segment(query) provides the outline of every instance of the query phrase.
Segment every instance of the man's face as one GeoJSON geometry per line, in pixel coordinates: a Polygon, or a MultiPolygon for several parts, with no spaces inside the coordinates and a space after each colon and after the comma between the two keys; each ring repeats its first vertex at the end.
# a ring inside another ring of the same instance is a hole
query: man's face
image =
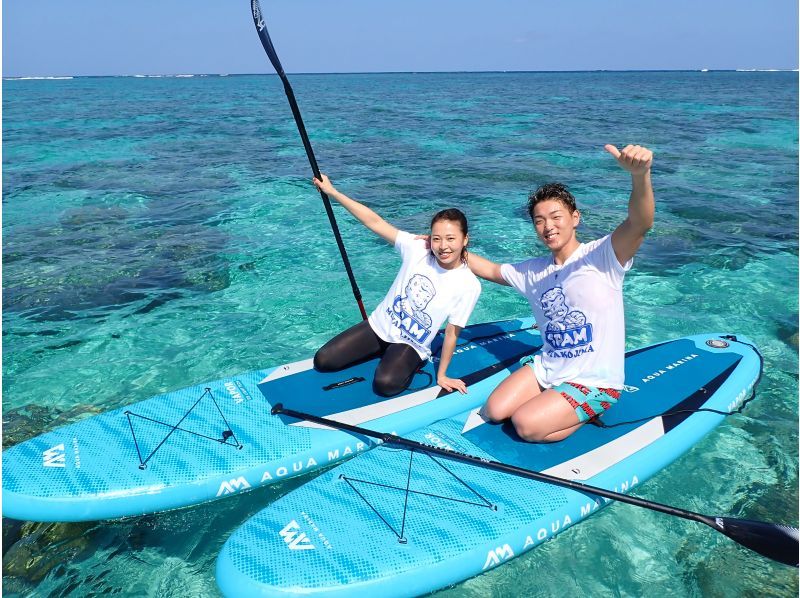
{"type": "Polygon", "coordinates": [[[556,253],[575,239],[575,232],[580,220],[580,215],[578,211],[570,212],[569,208],[561,201],[548,199],[538,203],[534,208],[533,221],[537,234],[542,241],[552,252],[556,253]]]}

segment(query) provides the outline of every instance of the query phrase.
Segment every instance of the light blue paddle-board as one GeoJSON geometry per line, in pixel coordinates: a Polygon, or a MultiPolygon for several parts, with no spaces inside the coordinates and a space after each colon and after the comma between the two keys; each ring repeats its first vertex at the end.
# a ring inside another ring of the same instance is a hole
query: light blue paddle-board
{"type": "Polygon", "coordinates": [[[271,406],[278,403],[306,412],[403,434],[480,404],[520,358],[539,349],[541,340],[531,318],[473,325],[464,329],[448,373],[467,382],[469,394],[446,393],[434,382],[442,333],[433,343],[434,358],[415,377],[408,392],[388,399],[373,394],[372,381],[377,359],[334,373],[315,372],[310,359],[266,370],[260,370],[178,390],[58,428],[3,451],[2,506],[4,517],[41,521],[81,521],[132,516],[200,503],[305,473],[370,448],[370,440],[270,414],[271,406]]]}
{"type": "MultiPolygon", "coordinates": [[[[507,562],[588,517],[608,502],[602,498],[444,458],[387,444],[336,467],[271,504],[242,525],[227,541],[217,561],[217,583],[226,596],[336,595],[341,596],[419,596],[450,585],[507,562]]],[[[521,441],[509,426],[485,423],[474,408],[407,435],[413,440],[621,492],[638,491],[642,483],[688,450],[726,417],[721,414],[695,411],[704,407],[726,412],[736,409],[750,395],[761,374],[761,358],[746,338],[712,334],[678,339],[626,354],[626,387],[619,402],[601,418],[607,428],[587,425],[561,443],[537,444],[521,441]]]]}

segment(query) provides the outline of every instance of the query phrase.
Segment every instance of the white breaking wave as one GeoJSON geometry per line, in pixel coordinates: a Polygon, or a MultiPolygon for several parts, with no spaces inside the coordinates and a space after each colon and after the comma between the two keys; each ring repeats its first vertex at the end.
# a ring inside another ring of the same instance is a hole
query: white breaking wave
{"type": "Polygon", "coordinates": [[[798,72],[798,69],[765,69],[752,68],[748,69],[736,69],[737,72],[798,72]]]}
{"type": "Polygon", "coordinates": [[[70,80],[74,78],[71,76],[31,76],[27,77],[4,77],[4,80],[70,80]]]}

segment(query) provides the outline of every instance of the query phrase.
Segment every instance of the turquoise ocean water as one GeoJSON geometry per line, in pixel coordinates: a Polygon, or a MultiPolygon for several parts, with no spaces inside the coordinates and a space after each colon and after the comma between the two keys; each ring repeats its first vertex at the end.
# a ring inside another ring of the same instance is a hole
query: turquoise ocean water
{"type": "MultiPolygon", "coordinates": [[[[705,513],[797,524],[798,494],[798,73],[712,72],[603,73],[296,75],[291,78],[321,167],[344,192],[363,200],[400,228],[423,233],[434,210],[455,205],[468,212],[474,250],[502,262],[542,253],[523,208],[528,191],[545,181],[560,180],[570,185],[583,211],[582,240],[608,234],[625,216],[630,179],[602,149],[604,144],[644,143],[655,151],[656,224],[625,283],[628,348],[704,331],[740,332],[753,338],[764,354],[766,367],[758,398],[636,493],[642,497],[705,513]]],[[[308,357],[330,336],[360,319],[279,80],[274,75],[188,78],[78,78],[66,80],[5,80],[3,91],[3,445],[13,444],[53,427],[193,383],[308,357]]],[[[797,596],[798,572],[755,556],[705,527],[624,505],[613,505],[549,543],[493,571],[442,592],[441,596],[797,596]]],[[[213,574],[216,555],[231,531],[267,504],[303,482],[299,480],[177,512],[117,521],[59,526],[3,521],[3,589],[8,595],[53,596],[121,595],[217,596],[213,574]]],[[[394,252],[337,208],[337,216],[368,310],[380,300],[400,264],[394,252]]],[[[526,315],[527,303],[512,291],[486,283],[472,322],[526,315]]]]}

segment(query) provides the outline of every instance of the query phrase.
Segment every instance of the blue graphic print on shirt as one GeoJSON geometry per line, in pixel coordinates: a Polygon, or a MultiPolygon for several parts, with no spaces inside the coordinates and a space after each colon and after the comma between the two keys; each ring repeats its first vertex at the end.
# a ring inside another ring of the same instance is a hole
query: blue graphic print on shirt
{"type": "Polygon", "coordinates": [[[590,345],[592,341],[592,324],[587,322],[585,314],[577,310],[573,310],[568,306],[562,287],[554,287],[542,294],[540,301],[542,309],[548,320],[545,332],[545,338],[548,344],[557,351],[551,352],[552,356],[561,357],[574,357],[593,350],[590,345]],[[588,347],[576,352],[570,350],[579,347],[588,347]]]}
{"type": "Polygon", "coordinates": [[[393,300],[392,308],[389,313],[393,325],[399,328],[404,337],[422,346],[431,333],[432,319],[424,310],[436,294],[434,285],[428,278],[420,274],[416,274],[409,279],[405,289],[405,296],[399,295],[393,300]]]}

